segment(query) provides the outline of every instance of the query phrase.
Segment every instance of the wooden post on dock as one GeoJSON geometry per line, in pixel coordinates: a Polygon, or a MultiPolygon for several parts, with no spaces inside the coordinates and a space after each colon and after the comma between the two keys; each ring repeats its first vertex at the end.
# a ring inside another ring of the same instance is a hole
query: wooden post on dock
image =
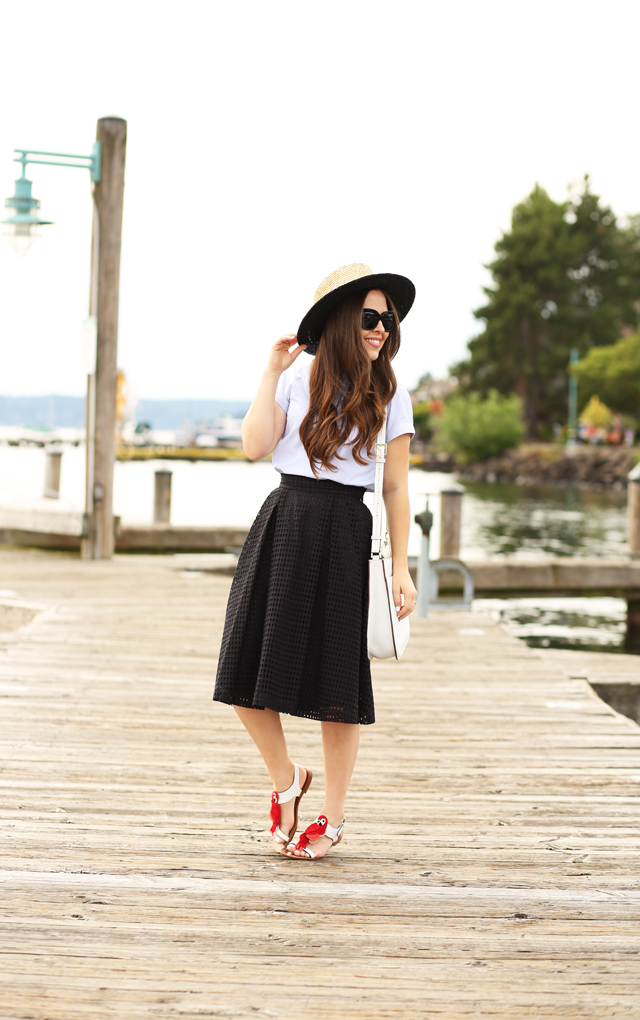
{"type": "Polygon", "coordinates": [[[460,486],[451,486],[450,488],[441,492],[440,546],[440,558],[459,558],[460,546],[461,517],[462,499],[465,490],[460,486]]]}
{"type": "Polygon", "coordinates": [[[98,120],[96,138],[102,145],[101,180],[94,185],[94,225],[90,313],[97,317],[97,353],[94,379],[89,379],[87,394],[87,472],[86,495],[87,535],[82,542],[82,557],[88,559],[109,559],[114,552],[113,481],[115,442],[117,370],[117,349],[120,257],[127,127],[126,121],[115,116],[98,120]]]}
{"type": "Polygon", "coordinates": [[[61,468],[62,451],[53,450],[46,451],[45,468],[44,493],[45,498],[59,499],[61,468]]]}
{"type": "Polygon", "coordinates": [[[625,638],[624,651],[630,654],[640,654],[640,600],[627,598],[627,605],[626,630],[625,638]]]}
{"type": "MultiPolygon", "coordinates": [[[[628,485],[627,489],[628,499],[628,517],[627,521],[629,556],[633,559],[640,559],[640,463],[628,475],[628,485]]],[[[625,651],[632,654],[640,653],[640,600],[628,598],[625,643],[625,651]]]]}
{"type": "Polygon", "coordinates": [[[627,475],[628,485],[627,489],[628,497],[628,518],[627,522],[629,553],[630,557],[635,559],[640,557],[640,463],[627,475]]]}
{"type": "Polygon", "coordinates": [[[170,523],[171,511],[171,494],[172,472],[167,470],[160,470],[155,472],[154,503],[154,523],[170,523]]]}

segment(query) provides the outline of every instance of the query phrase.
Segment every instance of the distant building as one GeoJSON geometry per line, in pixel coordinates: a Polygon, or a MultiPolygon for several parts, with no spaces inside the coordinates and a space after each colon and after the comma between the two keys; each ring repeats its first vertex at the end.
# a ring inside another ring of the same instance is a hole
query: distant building
{"type": "Polygon", "coordinates": [[[428,372],[419,381],[415,390],[410,393],[412,403],[429,402],[435,400],[440,401],[444,401],[455,391],[458,386],[458,380],[455,378],[451,378],[439,380],[433,378],[428,372]]]}

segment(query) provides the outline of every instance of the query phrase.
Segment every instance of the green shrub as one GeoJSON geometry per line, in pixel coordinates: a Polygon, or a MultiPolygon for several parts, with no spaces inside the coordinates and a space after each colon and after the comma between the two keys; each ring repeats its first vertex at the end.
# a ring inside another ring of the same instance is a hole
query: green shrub
{"type": "Polygon", "coordinates": [[[419,401],[413,407],[413,414],[414,426],[416,433],[416,438],[425,441],[431,438],[433,430],[433,417],[431,411],[431,401],[419,401]]]}
{"type": "Polygon", "coordinates": [[[594,347],[573,367],[572,371],[577,378],[580,403],[585,404],[590,396],[597,395],[615,411],[636,415],[640,407],[640,330],[610,345],[594,347]]]}
{"type": "Polygon", "coordinates": [[[447,400],[439,422],[438,445],[461,463],[485,460],[493,456],[498,456],[508,449],[518,446],[524,437],[525,429],[522,423],[520,400],[516,395],[504,397],[493,389],[484,401],[479,394],[455,395],[447,400]]]}

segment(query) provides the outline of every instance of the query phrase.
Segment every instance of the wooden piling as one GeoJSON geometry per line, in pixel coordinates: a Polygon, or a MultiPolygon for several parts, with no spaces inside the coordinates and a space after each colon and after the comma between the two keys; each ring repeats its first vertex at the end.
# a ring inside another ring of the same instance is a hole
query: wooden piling
{"type": "Polygon", "coordinates": [[[625,651],[632,654],[640,654],[640,599],[636,598],[627,598],[627,612],[625,642],[625,651]]]}
{"type": "Polygon", "coordinates": [[[160,470],[155,472],[154,496],[154,524],[166,524],[170,523],[171,511],[171,496],[172,472],[165,470],[160,470]]]}
{"type": "Polygon", "coordinates": [[[457,486],[441,491],[440,549],[440,558],[459,558],[462,498],[464,491],[463,487],[457,486]]]}
{"type": "Polygon", "coordinates": [[[46,451],[45,465],[44,498],[59,499],[61,466],[62,451],[46,451]]]}
{"type": "Polygon", "coordinates": [[[113,554],[115,541],[113,510],[113,472],[115,457],[115,443],[119,285],[120,258],[127,124],[124,119],[106,116],[98,121],[96,138],[102,145],[101,181],[94,185],[94,202],[97,215],[94,219],[94,245],[97,249],[97,267],[94,261],[94,278],[97,282],[97,350],[95,377],[95,397],[93,449],[87,451],[87,468],[91,467],[92,477],[88,479],[87,494],[88,535],[82,546],[82,557],[90,559],[109,559],[113,554]]]}
{"type": "Polygon", "coordinates": [[[628,497],[628,515],[627,522],[629,554],[632,558],[640,558],[640,463],[628,474],[628,485],[627,489],[628,497]]]}

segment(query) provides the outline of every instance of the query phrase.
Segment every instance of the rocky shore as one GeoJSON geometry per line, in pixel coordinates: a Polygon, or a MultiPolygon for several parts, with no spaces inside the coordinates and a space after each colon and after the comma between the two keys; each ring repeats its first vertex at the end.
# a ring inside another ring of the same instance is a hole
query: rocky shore
{"type": "Polygon", "coordinates": [[[519,448],[481,463],[455,466],[454,470],[461,481],[476,481],[526,484],[547,483],[570,484],[581,487],[622,489],[626,487],[628,474],[638,460],[638,451],[633,448],[579,445],[572,449],[556,444],[524,444],[519,448]]]}
{"type": "Polygon", "coordinates": [[[478,463],[461,465],[447,454],[436,450],[423,443],[412,443],[413,464],[427,471],[454,473],[463,481],[533,484],[544,483],[571,484],[580,487],[626,489],[628,473],[640,459],[640,450],[636,448],[579,445],[570,450],[560,444],[544,443],[525,444],[500,456],[478,463]]]}

